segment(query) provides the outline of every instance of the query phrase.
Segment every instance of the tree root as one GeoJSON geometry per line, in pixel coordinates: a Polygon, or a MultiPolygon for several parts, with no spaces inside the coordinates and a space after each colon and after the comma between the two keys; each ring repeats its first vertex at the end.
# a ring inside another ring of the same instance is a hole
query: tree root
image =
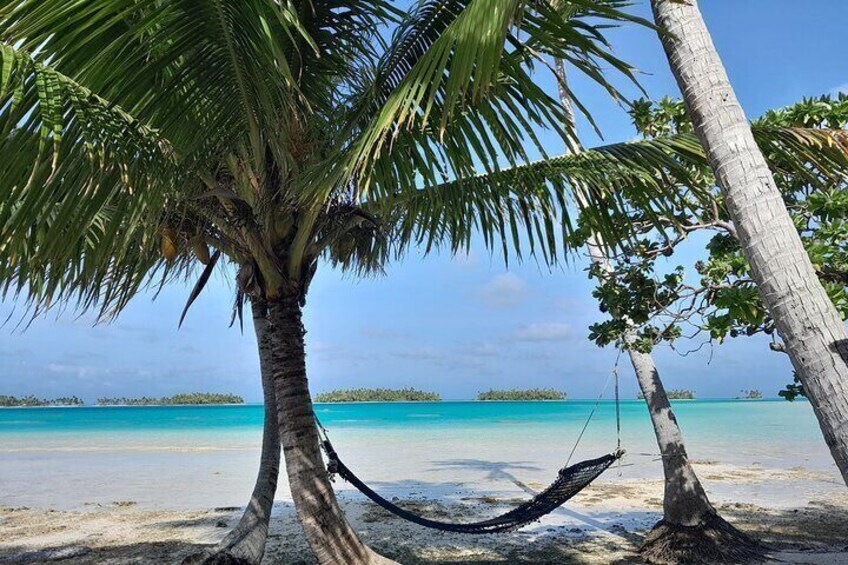
{"type": "Polygon", "coordinates": [[[700,526],[681,526],[668,523],[664,520],[659,521],[647,536],[640,550],[640,555],[650,563],[657,565],[703,565],[756,563],[764,561],[768,550],[767,546],[736,528],[716,514],[711,514],[700,526]]]}

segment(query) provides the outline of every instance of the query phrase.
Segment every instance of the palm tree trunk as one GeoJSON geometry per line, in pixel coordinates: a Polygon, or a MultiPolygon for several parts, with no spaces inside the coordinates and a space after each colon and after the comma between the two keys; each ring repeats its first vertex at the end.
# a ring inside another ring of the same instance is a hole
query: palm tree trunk
{"type": "Polygon", "coordinates": [[[817,417],[826,442],[844,479],[848,484],[848,330],[819,281],[768,167],[758,147],[695,1],[651,0],[656,23],[670,33],[660,33],[664,47],[696,131],[703,145],[739,235],[740,242],[762,297],[772,316],[817,417]]]}
{"type": "MultiPolygon", "coordinates": [[[[665,479],[664,492],[664,521],[681,526],[695,526],[703,523],[715,513],[697,476],[689,463],[682,435],[654,361],[650,354],[628,348],[627,353],[636,374],[638,383],[646,401],[662,459],[665,479]]],[[[582,152],[582,145],[577,138],[574,111],[567,91],[564,87],[566,79],[566,69],[563,61],[556,61],[560,100],[566,116],[569,150],[575,153],[582,152]]],[[[612,276],[614,272],[609,258],[598,234],[591,234],[587,241],[587,248],[591,262],[596,265],[608,276],[612,276]]],[[[581,207],[588,206],[588,201],[579,186],[574,186],[575,197],[581,207]]],[[[638,339],[635,328],[629,328],[623,340],[628,346],[638,339]]]]}
{"type": "MultiPolygon", "coordinates": [[[[627,352],[646,402],[663,464],[664,478],[663,519],[649,533],[641,550],[643,557],[654,563],[729,563],[759,557],[762,553],[761,546],[718,516],[689,461],[680,429],[651,354],[627,347],[627,352]]],[[[558,60],[555,67],[557,73],[560,100],[565,113],[568,150],[577,153],[582,152],[582,145],[576,135],[576,122],[572,104],[565,86],[566,70],[564,63],[558,60]]],[[[599,234],[591,234],[587,240],[587,248],[591,262],[599,267],[608,276],[612,276],[614,271],[599,234]]],[[[629,327],[622,338],[628,347],[639,338],[635,327],[629,327]]],[[[584,207],[589,203],[578,184],[573,189],[579,206],[584,207]]]]}
{"type": "Polygon", "coordinates": [[[288,477],[298,517],[319,565],[366,565],[395,563],[377,554],[362,542],[347,521],[332,490],[319,445],[319,437],[306,374],[304,341],[305,331],[302,321],[302,311],[299,296],[286,296],[269,303],[269,327],[263,338],[264,345],[270,352],[270,363],[276,394],[281,439],[288,477]]]}
{"type": "MultiPolygon", "coordinates": [[[[647,535],[639,552],[650,563],[665,565],[691,565],[733,564],[762,560],[767,548],[720,517],[712,505],[698,477],[690,463],[681,432],[652,356],[629,346],[627,352],[646,402],[663,464],[664,480],[663,517],[647,535]]],[[[588,245],[591,260],[607,273],[612,271],[609,260],[596,239],[590,238],[588,245]]],[[[623,340],[628,346],[638,339],[636,329],[631,327],[624,333],[623,340]]]]}
{"type": "MultiPolygon", "coordinates": [[[[629,354],[648,407],[663,463],[664,477],[663,519],[655,525],[647,535],[640,550],[641,555],[650,563],[669,565],[683,564],[690,565],[730,564],[762,561],[767,548],[757,541],[734,527],[719,516],[711,504],[698,478],[689,462],[681,432],[651,355],[629,348],[629,354]]],[[[638,338],[633,330],[624,339],[631,342],[638,338]]]]}
{"type": "Polygon", "coordinates": [[[277,420],[277,407],[268,341],[265,337],[269,326],[266,306],[263,301],[255,300],[252,304],[254,327],[258,345],[263,392],[264,410],[263,436],[259,470],[251,498],[238,524],[225,538],[210,550],[198,555],[194,555],[183,561],[183,565],[195,564],[212,565],[218,563],[249,565],[259,565],[263,559],[274,498],[276,491],[281,453],[277,420]]]}

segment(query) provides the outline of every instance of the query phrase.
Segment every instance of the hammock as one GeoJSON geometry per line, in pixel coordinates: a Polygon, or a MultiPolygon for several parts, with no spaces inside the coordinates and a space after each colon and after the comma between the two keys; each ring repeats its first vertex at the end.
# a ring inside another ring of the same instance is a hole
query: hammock
{"type": "Polygon", "coordinates": [[[325,439],[322,445],[329,459],[328,470],[332,475],[337,474],[356,488],[375,503],[398,517],[422,526],[443,531],[470,534],[485,534],[512,531],[537,520],[556,509],[585,488],[624,454],[619,449],[614,453],[595,459],[585,461],[560,469],[558,476],[550,486],[523,504],[499,516],[487,520],[470,523],[455,523],[432,520],[413,513],[396,505],[379,495],[355,475],[339,458],[329,441],[325,439]]]}
{"type": "MultiPolygon", "coordinates": [[[[416,514],[400,507],[379,495],[354,474],[340,459],[329,439],[327,431],[316,417],[316,423],[323,436],[321,445],[328,459],[328,471],[331,476],[338,475],[375,503],[396,516],[421,526],[442,531],[469,534],[486,534],[512,531],[537,520],[554,510],[583,490],[614,463],[624,455],[624,451],[620,448],[620,407],[617,366],[618,359],[611,375],[615,377],[616,426],[618,437],[618,447],[614,452],[595,459],[588,460],[569,466],[567,462],[551,485],[528,501],[501,515],[487,520],[469,523],[459,523],[434,520],[416,514]]],[[[605,392],[602,392],[590,413],[569,458],[573,455],[605,392]]]]}

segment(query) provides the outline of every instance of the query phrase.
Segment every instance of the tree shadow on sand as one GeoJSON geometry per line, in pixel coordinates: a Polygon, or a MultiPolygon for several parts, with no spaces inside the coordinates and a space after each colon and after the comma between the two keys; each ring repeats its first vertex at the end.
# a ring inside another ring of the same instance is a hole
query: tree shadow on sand
{"type": "MultiPolygon", "coordinates": [[[[348,490],[343,490],[340,497],[344,510],[365,542],[382,554],[406,565],[487,565],[491,564],[588,565],[635,565],[643,562],[636,553],[640,541],[660,515],[656,512],[594,512],[584,515],[567,506],[557,510],[570,519],[555,525],[532,525],[512,533],[475,536],[434,532],[400,520],[348,490]]],[[[718,509],[736,526],[768,542],[785,562],[815,564],[824,550],[835,555],[834,563],[848,556],[848,504],[821,502],[794,509],[769,509],[750,504],[723,504],[718,509]]],[[[173,517],[144,524],[170,541],[136,543],[130,538],[107,542],[98,537],[82,537],[51,549],[70,549],[91,544],[87,554],[56,563],[72,563],[76,565],[174,563],[205,548],[198,538],[212,544],[216,535],[225,536],[227,529],[214,527],[214,520],[238,515],[238,511],[224,513],[210,510],[203,518],[180,520],[173,517]]],[[[515,501],[497,497],[504,493],[479,492],[497,502],[484,502],[479,498],[461,497],[436,500],[425,495],[456,488],[456,483],[375,483],[378,488],[398,493],[401,505],[420,505],[424,513],[429,509],[465,519],[475,519],[496,513],[515,501]],[[419,496],[411,498],[403,493],[417,492],[419,496]]],[[[297,523],[292,503],[280,502],[275,505],[265,563],[313,564],[306,541],[297,523]]],[[[35,547],[6,545],[0,551],[0,564],[53,563],[34,553],[35,547]]],[[[44,515],[71,534],[74,522],[71,516],[58,512],[44,515]]],[[[496,475],[509,471],[509,466],[497,463],[492,466],[496,475]]]]}
{"type": "Polygon", "coordinates": [[[25,546],[4,547],[0,556],[0,565],[24,565],[53,563],[81,565],[102,565],[111,563],[127,565],[158,563],[177,563],[185,556],[202,549],[204,545],[181,541],[130,543],[122,545],[118,544],[92,548],[80,543],[63,544],[35,550],[25,546]]]}

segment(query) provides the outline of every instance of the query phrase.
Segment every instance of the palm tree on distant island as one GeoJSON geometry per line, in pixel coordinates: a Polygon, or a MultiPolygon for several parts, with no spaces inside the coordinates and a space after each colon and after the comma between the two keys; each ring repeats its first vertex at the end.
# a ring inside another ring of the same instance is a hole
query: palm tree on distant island
{"type": "Polygon", "coordinates": [[[578,183],[589,192],[582,216],[614,240],[620,229],[605,218],[618,190],[650,208],[688,173],[673,154],[704,160],[688,141],[663,140],[614,145],[530,164],[526,145],[539,145],[535,129],[549,127],[564,136],[562,108],[532,80],[533,67],[543,58],[562,58],[615,94],[601,72],[601,62],[630,75],[630,68],[610,55],[593,19],[632,20],[608,1],[582,2],[579,17],[564,18],[546,2],[490,0],[427,0],[407,15],[382,0],[233,0],[121,2],[117,0],[0,0],[3,75],[0,85],[0,226],[0,279],[4,293],[23,297],[37,314],[55,304],[98,309],[102,318],[114,317],[140,289],[191,275],[199,262],[204,266],[187,306],[199,295],[223,256],[233,265],[237,287],[234,316],[249,302],[257,336],[266,411],[262,460],[253,496],[240,524],[213,552],[198,559],[257,563],[262,559],[282,446],[293,499],[309,544],[321,565],[388,562],[362,543],[344,517],[326,477],[306,375],[302,313],[313,277],[322,263],[368,276],[409,248],[463,250],[478,232],[488,247],[553,263],[564,247],[579,241],[569,211],[570,186],[578,183]],[[381,31],[395,29],[389,41],[381,31]]]}

